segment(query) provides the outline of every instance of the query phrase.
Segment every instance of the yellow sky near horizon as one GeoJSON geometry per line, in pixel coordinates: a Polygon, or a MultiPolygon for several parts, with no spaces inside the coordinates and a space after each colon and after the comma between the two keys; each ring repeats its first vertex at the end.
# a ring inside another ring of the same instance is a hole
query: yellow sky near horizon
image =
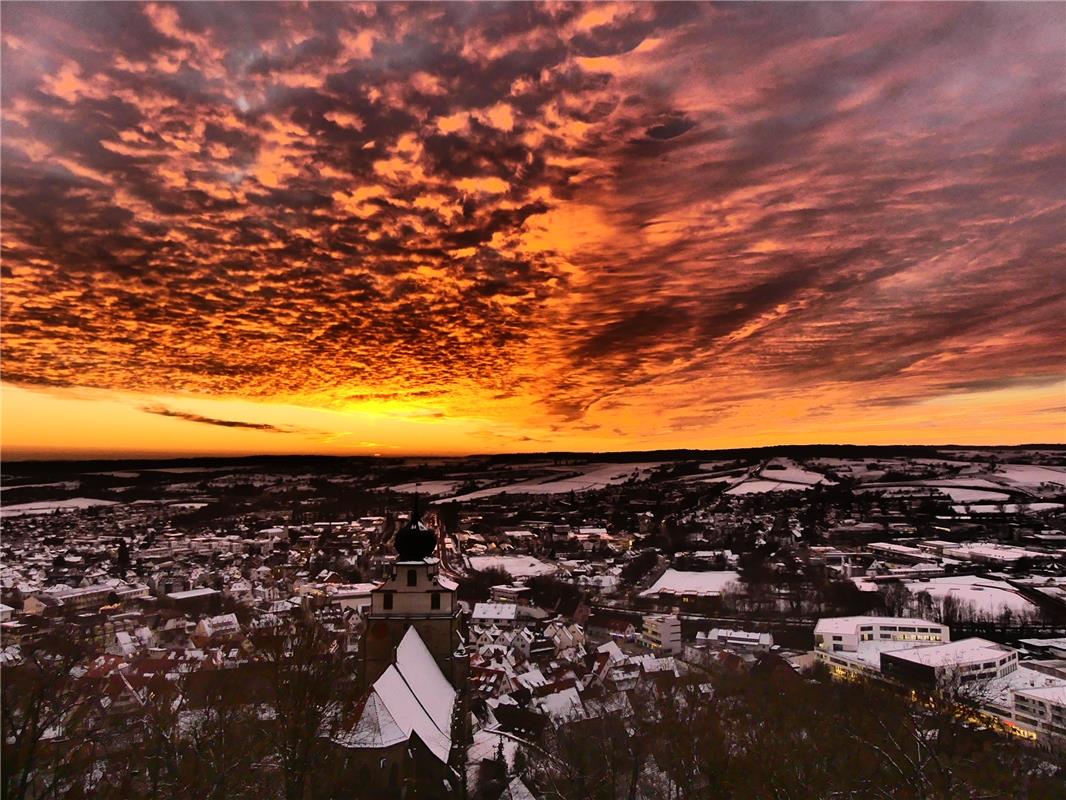
{"type": "Polygon", "coordinates": [[[809,403],[783,408],[770,402],[750,406],[750,413],[734,417],[726,424],[691,425],[686,432],[656,431],[644,421],[628,420],[630,433],[567,433],[548,430],[533,432],[486,418],[441,418],[422,406],[333,411],[288,404],[206,399],[187,396],[143,395],[110,391],[30,389],[2,384],[0,390],[0,458],[6,460],[59,458],[210,456],[273,454],[440,456],[560,450],[597,452],[681,448],[710,449],[789,444],[917,444],[1002,445],[1066,442],[1062,405],[1066,384],[1036,389],[989,392],[830,421],[811,416],[809,403]],[[182,414],[176,417],[152,412],[152,407],[182,414]]]}

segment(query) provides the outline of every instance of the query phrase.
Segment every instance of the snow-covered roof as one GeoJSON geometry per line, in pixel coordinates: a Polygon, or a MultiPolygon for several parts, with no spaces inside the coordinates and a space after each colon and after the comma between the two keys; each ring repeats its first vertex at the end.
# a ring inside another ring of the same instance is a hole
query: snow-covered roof
{"type": "Polygon", "coordinates": [[[820,618],[816,625],[815,634],[849,634],[857,632],[858,628],[863,625],[894,626],[902,625],[908,627],[912,626],[935,627],[939,629],[942,625],[925,619],[875,616],[849,616],[845,617],[820,618]]]}
{"type": "Polygon", "coordinates": [[[517,615],[517,605],[512,603],[476,603],[471,617],[472,621],[504,619],[505,620],[514,620],[517,615]]]}
{"type": "Polygon", "coordinates": [[[366,748],[374,748],[387,747],[406,740],[408,736],[395,721],[378,692],[371,692],[367,699],[355,728],[340,740],[347,746],[366,748]]]}
{"type": "Polygon", "coordinates": [[[640,596],[650,596],[660,594],[692,595],[711,596],[719,594],[731,584],[738,582],[739,574],[734,571],[720,571],[696,572],[675,570],[671,568],[667,570],[650,588],[642,592],[640,596]]]}
{"type": "Polygon", "coordinates": [[[352,735],[345,738],[344,743],[359,747],[384,747],[409,738],[415,733],[436,757],[446,764],[451,748],[452,716],[456,694],[414,627],[409,627],[396,651],[396,659],[375,682],[352,735]]]}
{"type": "Polygon", "coordinates": [[[201,587],[185,591],[173,592],[166,595],[167,598],[177,600],[189,599],[201,597],[206,597],[218,594],[218,590],[207,587],[201,587]]]}
{"type": "Polygon", "coordinates": [[[891,656],[927,666],[938,667],[950,667],[958,665],[999,659],[1011,652],[1010,647],[975,637],[944,644],[919,647],[892,652],[891,656]]]}
{"type": "Polygon", "coordinates": [[[555,724],[585,717],[584,710],[580,696],[576,689],[571,686],[560,691],[537,698],[536,703],[549,717],[555,724]]]}
{"type": "Polygon", "coordinates": [[[450,734],[452,713],[454,705],[456,692],[441,671],[435,660],[414,627],[409,627],[396,650],[396,667],[411,686],[418,700],[427,710],[437,726],[450,734]]]}
{"type": "Polygon", "coordinates": [[[1027,697],[1036,698],[1060,705],[1066,705],[1066,685],[1060,685],[1041,688],[1019,688],[1014,690],[1015,694],[1021,694],[1027,697]]]}

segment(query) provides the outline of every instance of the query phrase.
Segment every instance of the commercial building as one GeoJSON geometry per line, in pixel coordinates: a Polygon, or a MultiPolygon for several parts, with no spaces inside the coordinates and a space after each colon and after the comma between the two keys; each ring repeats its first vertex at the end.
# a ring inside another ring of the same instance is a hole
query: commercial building
{"type": "Polygon", "coordinates": [[[1012,719],[1017,726],[1034,734],[1038,742],[1044,746],[1058,748],[1066,746],[1066,686],[1054,686],[1042,688],[1013,689],[1011,693],[1012,705],[1012,719]]]}
{"type": "Polygon", "coordinates": [[[814,629],[816,650],[827,652],[856,652],[863,642],[906,642],[928,644],[937,644],[951,641],[948,626],[923,619],[867,616],[821,618],[814,629]]]}
{"type": "Polygon", "coordinates": [[[881,654],[887,651],[900,651],[920,647],[928,647],[950,641],[950,632],[947,626],[924,619],[868,616],[821,618],[815,628],[815,655],[817,660],[827,666],[839,677],[859,675],[870,677],[881,677],[881,654]]]}
{"type": "Polygon", "coordinates": [[[957,682],[961,684],[1004,677],[1018,668],[1017,651],[1007,646],[979,638],[971,638],[934,646],[920,647],[880,653],[880,662],[882,675],[907,683],[934,687],[957,682]]]}

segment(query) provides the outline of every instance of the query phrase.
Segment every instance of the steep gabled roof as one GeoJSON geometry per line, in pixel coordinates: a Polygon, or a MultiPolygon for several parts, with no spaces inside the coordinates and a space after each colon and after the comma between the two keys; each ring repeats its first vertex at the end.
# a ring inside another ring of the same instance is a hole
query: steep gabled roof
{"type": "Polygon", "coordinates": [[[440,761],[447,763],[451,749],[452,717],[457,693],[442,673],[436,662],[414,627],[409,627],[396,651],[395,663],[387,668],[373,685],[354,728],[348,735],[338,739],[339,743],[353,747],[383,747],[408,740],[415,734],[440,761]]]}
{"type": "Polygon", "coordinates": [[[447,762],[451,747],[450,724],[442,731],[415,695],[409,684],[394,666],[390,666],[375,682],[373,690],[381,700],[397,725],[408,739],[415,732],[434,755],[443,762],[447,762]]]}
{"type": "Polygon", "coordinates": [[[396,650],[396,667],[409,685],[422,707],[425,708],[437,727],[450,735],[452,715],[456,695],[456,691],[442,673],[435,660],[414,627],[409,627],[396,650]]]}
{"type": "Polygon", "coordinates": [[[367,698],[356,726],[340,740],[347,746],[369,748],[386,747],[407,740],[408,735],[400,728],[377,692],[372,691],[367,698]]]}

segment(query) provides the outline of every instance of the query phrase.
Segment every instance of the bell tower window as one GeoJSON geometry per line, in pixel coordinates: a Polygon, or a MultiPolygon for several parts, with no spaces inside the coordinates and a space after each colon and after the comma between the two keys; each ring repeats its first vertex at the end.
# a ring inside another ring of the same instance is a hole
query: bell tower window
{"type": "Polygon", "coordinates": [[[414,569],[407,569],[407,586],[412,587],[417,585],[417,571],[414,569]]]}
{"type": "Polygon", "coordinates": [[[433,592],[431,595],[431,609],[436,610],[441,608],[440,592],[433,592]]]}
{"type": "Polygon", "coordinates": [[[393,607],[393,596],[391,592],[388,592],[383,595],[383,608],[386,610],[391,610],[393,607]]]}

